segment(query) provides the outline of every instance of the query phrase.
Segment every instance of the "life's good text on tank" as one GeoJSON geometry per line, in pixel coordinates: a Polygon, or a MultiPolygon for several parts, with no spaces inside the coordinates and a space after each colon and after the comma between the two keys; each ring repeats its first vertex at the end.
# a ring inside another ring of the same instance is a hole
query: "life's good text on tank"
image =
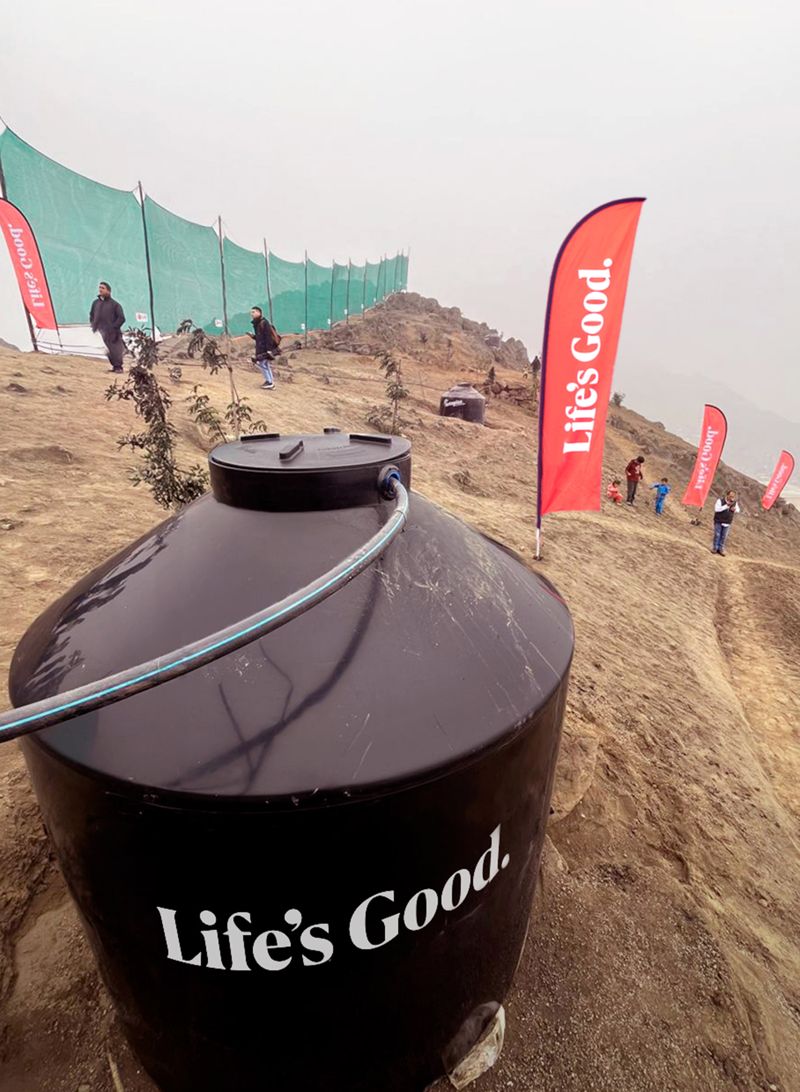
{"type": "MultiPolygon", "coordinates": [[[[322,922],[304,925],[304,914],[295,907],[284,912],[280,928],[268,928],[257,932],[252,928],[253,916],[250,911],[234,910],[223,923],[213,911],[204,909],[199,912],[200,929],[185,924],[187,915],[183,914],[180,934],[177,910],[159,906],[157,910],[166,944],[166,955],[169,960],[195,967],[221,971],[284,970],[293,964],[308,967],[324,965],[334,957],[334,945],[330,924],[322,922]]],[[[500,853],[501,825],[492,830],[488,846],[472,869],[459,868],[444,882],[441,891],[423,887],[404,902],[392,889],[372,894],[359,904],[350,917],[348,933],[351,944],[359,950],[374,950],[393,942],[403,932],[414,933],[428,926],[440,912],[451,913],[459,909],[471,895],[487,888],[510,863],[510,855],[500,853]]]]}

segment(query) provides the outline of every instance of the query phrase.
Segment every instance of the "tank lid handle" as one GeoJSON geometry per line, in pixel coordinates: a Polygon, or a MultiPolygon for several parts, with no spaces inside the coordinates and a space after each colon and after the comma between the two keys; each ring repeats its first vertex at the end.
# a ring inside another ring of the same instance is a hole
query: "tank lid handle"
{"type": "Polygon", "coordinates": [[[299,439],[293,444],[288,445],[280,451],[279,456],[281,462],[289,462],[298,456],[304,450],[304,443],[302,439],[299,439]]]}

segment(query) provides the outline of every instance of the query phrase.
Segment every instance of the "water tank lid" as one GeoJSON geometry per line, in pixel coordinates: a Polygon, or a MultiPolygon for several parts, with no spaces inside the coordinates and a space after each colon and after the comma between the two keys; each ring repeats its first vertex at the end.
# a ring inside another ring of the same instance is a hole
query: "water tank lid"
{"type": "Polygon", "coordinates": [[[329,509],[374,504],[379,500],[377,485],[379,472],[386,465],[397,465],[405,485],[410,486],[410,441],[401,437],[379,434],[344,433],[328,427],[323,434],[257,434],[218,446],[208,455],[212,490],[217,500],[233,506],[268,511],[296,511],[329,509]]]}
{"type": "Polygon", "coordinates": [[[472,382],[468,381],[461,381],[454,384],[445,394],[449,394],[457,392],[460,396],[467,396],[473,399],[478,399],[483,400],[484,396],[474,387],[472,382]]]}

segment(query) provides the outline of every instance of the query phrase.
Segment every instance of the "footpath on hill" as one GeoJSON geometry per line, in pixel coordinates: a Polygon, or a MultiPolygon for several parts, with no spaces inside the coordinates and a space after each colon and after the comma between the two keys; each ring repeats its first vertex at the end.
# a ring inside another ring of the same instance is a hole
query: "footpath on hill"
{"type": "MultiPolygon", "coordinates": [[[[760,513],[758,484],[724,467],[715,485],[739,489],[743,504],[724,559],[710,554],[710,514],[695,525],[678,500],[693,463],[691,446],[624,407],[612,408],[605,452],[606,473],[619,477],[632,455],[644,453],[647,486],[666,475],[675,488],[659,518],[645,489],[638,506],[547,517],[542,571],[565,596],[576,621],[577,645],[551,820],[528,941],[509,1001],[507,1043],[498,1065],[475,1086],[478,1092],[550,1090],[647,1092],[800,1088],[800,670],[800,516],[790,506],[760,513]]],[[[402,405],[403,431],[413,442],[413,487],[533,562],[535,427],[530,367],[523,347],[428,300],[408,296],[391,299],[368,318],[310,338],[308,348],[287,343],[273,392],[262,391],[244,344],[233,349],[237,386],[270,429],[287,433],[333,426],[363,432],[387,408],[378,355],[388,349],[400,360],[410,396],[402,405]],[[457,379],[484,383],[495,368],[486,428],[437,417],[438,396],[457,379]]],[[[134,458],[114,441],[135,426],[130,406],[102,398],[111,378],[97,361],[20,354],[0,347],[0,593],[3,605],[0,652],[5,673],[18,638],[38,613],[87,571],[165,517],[142,486],[133,489],[127,477],[134,458]]],[[[62,879],[50,857],[20,751],[9,743],[0,752],[0,1092],[154,1092],[121,1038],[62,879]]],[[[165,376],[185,462],[201,462],[209,446],[184,402],[195,384],[224,407],[228,377],[210,375],[185,356],[185,340],[169,345],[165,376]]]]}

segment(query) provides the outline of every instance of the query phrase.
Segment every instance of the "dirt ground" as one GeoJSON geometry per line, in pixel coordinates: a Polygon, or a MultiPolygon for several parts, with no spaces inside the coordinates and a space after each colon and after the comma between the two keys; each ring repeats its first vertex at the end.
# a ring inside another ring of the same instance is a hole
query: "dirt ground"
{"type": "MultiPolygon", "coordinates": [[[[554,805],[527,947],[507,1006],[508,1032],[501,1060],[475,1087],[477,1092],[694,1092],[717,1089],[798,1091],[800,1081],[800,519],[794,510],[758,511],[758,485],[725,468],[718,482],[741,489],[745,510],[733,527],[726,558],[711,555],[709,515],[697,526],[678,501],[693,457],[688,445],[623,407],[613,410],[604,454],[608,473],[619,475],[632,454],[645,453],[648,483],[668,475],[675,488],[660,519],[646,494],[636,507],[547,517],[542,571],[563,592],[574,615],[577,643],[554,805]]],[[[436,417],[437,395],[458,378],[482,381],[492,360],[482,327],[408,297],[379,312],[380,332],[366,322],[334,350],[330,334],[282,358],[274,392],[260,391],[258,373],[238,363],[237,386],[274,430],[365,429],[371,409],[385,400],[374,352],[383,344],[401,357],[411,396],[402,409],[414,448],[414,488],[531,559],[534,527],[534,420],[531,408],[499,398],[489,402],[487,428],[436,417]]],[[[110,378],[96,361],[25,356],[0,348],[0,570],[2,671],[29,622],[81,575],[164,517],[146,492],[126,480],[133,457],[116,449],[114,439],[132,427],[131,407],[102,400],[110,378]]],[[[51,860],[21,755],[13,743],[0,747],[0,1092],[154,1092],[121,1037],[58,870],[51,860]]],[[[184,399],[196,382],[224,405],[227,382],[180,358],[181,381],[168,381],[186,462],[200,461],[208,446],[186,413],[184,399]]],[[[516,346],[497,352],[498,378],[515,388],[527,382],[516,346]]]]}

